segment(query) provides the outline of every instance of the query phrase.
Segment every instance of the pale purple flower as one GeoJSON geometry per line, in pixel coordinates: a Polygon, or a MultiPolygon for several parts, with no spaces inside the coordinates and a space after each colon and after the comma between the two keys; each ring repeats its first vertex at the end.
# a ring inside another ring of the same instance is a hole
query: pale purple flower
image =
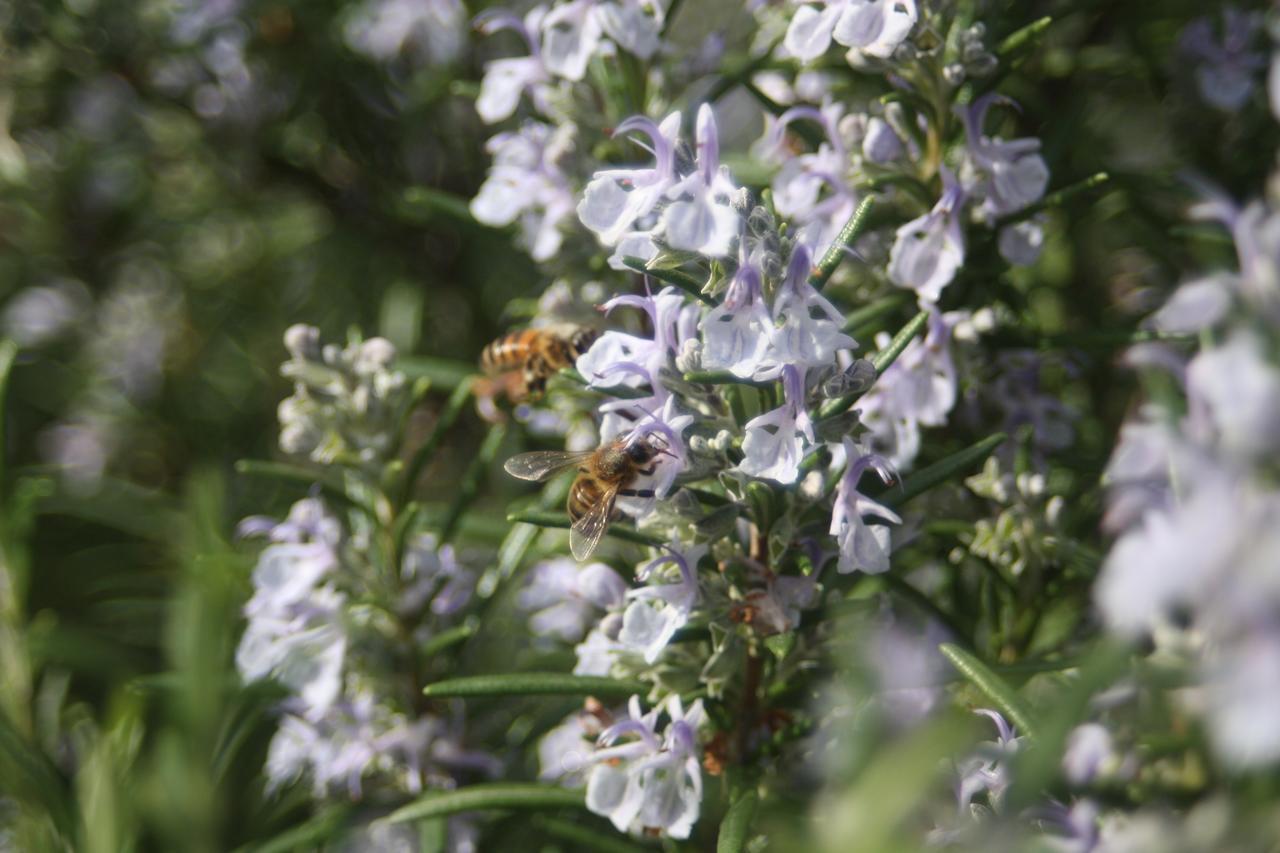
{"type": "Polygon", "coordinates": [[[832,40],[850,49],[848,56],[852,63],[862,55],[887,59],[908,36],[918,17],[915,0],[827,0],[819,7],[803,4],[796,12],[788,28],[784,43],[788,51],[797,58],[807,62],[820,58],[827,50],[832,40]]]}
{"type": "Polygon", "coordinates": [[[783,484],[795,483],[806,440],[810,444],[815,442],[812,420],[804,406],[804,370],[786,365],[781,372],[786,400],[782,406],[747,421],[742,447],[744,458],[736,470],[751,477],[774,480],[783,484]]]}
{"type": "Polygon", "coordinates": [[[259,610],[252,615],[236,651],[237,669],[247,683],[270,676],[292,690],[301,700],[303,715],[313,719],[323,715],[338,697],[342,687],[342,670],[348,641],[340,617],[346,598],[327,587],[314,590],[304,599],[278,611],[259,610]]]}
{"type": "Polygon", "coordinates": [[[581,639],[590,623],[604,611],[622,607],[625,599],[626,583],[613,569],[602,563],[592,563],[582,566],[570,559],[560,558],[541,562],[533,567],[528,581],[519,593],[518,604],[523,610],[534,611],[530,619],[530,628],[537,635],[555,635],[566,641],[572,642],[581,639]]]}
{"type": "Polygon", "coordinates": [[[732,200],[738,189],[729,178],[727,170],[719,166],[719,141],[713,110],[705,103],[698,109],[696,125],[696,169],[666,192],[674,200],[662,212],[661,225],[665,242],[673,249],[690,251],[712,257],[727,257],[743,225],[742,215],[733,207],[732,200]]]}
{"type": "Polygon", "coordinates": [[[20,290],[5,304],[3,314],[0,318],[0,332],[23,347],[33,347],[56,339],[83,320],[92,306],[92,298],[86,287],[78,281],[67,279],[45,286],[31,287],[20,290]]]}
{"type": "Polygon", "coordinates": [[[1214,326],[1222,320],[1231,308],[1237,277],[1232,275],[1218,274],[1195,279],[1181,285],[1151,318],[1152,324],[1157,330],[1174,333],[1196,333],[1214,326]]]}
{"type": "Polygon", "coordinates": [[[607,2],[600,0],[572,0],[552,9],[542,20],[542,51],[547,68],[557,75],[573,81],[582,80],[592,57],[605,51],[603,39],[607,36],[618,46],[642,59],[650,58],[659,49],[663,12],[661,6],[634,0],[607,2]]]}
{"type": "Polygon", "coordinates": [[[743,378],[752,377],[760,368],[770,343],[772,321],[762,293],[760,273],[752,264],[741,262],[726,291],[723,301],[707,313],[700,324],[702,335],[701,365],[707,370],[723,369],[743,378]]]}
{"type": "Polygon", "coordinates": [[[967,139],[965,167],[962,173],[962,182],[966,191],[982,202],[982,213],[991,220],[1022,210],[1043,197],[1049,178],[1048,169],[1040,153],[1040,141],[1032,137],[1007,140],[985,136],[983,130],[986,114],[994,103],[1012,103],[993,92],[980,98],[966,108],[958,109],[965,126],[967,139]]]}
{"type": "Polygon", "coordinates": [[[435,616],[450,616],[461,610],[471,599],[478,579],[476,573],[462,564],[452,545],[440,546],[434,534],[423,533],[413,539],[402,562],[402,582],[405,589],[397,606],[401,613],[414,614],[426,606],[435,616]]]}
{"type": "Polygon", "coordinates": [[[584,641],[575,647],[576,663],[573,671],[574,675],[587,675],[606,676],[610,675],[615,659],[626,651],[626,647],[617,639],[622,623],[622,616],[611,614],[604,618],[601,624],[588,633],[584,641]]]}
{"type": "Polygon", "coordinates": [[[456,59],[464,46],[465,10],[460,0],[366,0],[347,21],[344,30],[345,40],[352,49],[377,61],[389,61],[408,53],[423,63],[446,64],[456,59]]]}
{"type": "Polygon", "coordinates": [[[1267,65],[1265,55],[1251,48],[1263,23],[1261,12],[1242,12],[1228,4],[1222,11],[1220,34],[1215,32],[1214,21],[1206,16],[1191,22],[1184,30],[1181,39],[1181,51],[1196,64],[1195,77],[1202,97],[1210,104],[1224,111],[1235,112],[1245,105],[1254,90],[1256,73],[1267,65]]]}
{"type": "Polygon", "coordinates": [[[932,210],[898,228],[890,254],[888,271],[890,279],[898,286],[915,290],[922,302],[936,303],[941,297],[942,291],[952,280],[965,259],[965,244],[959,215],[967,196],[947,170],[943,169],[943,194],[932,210]]]}
{"type": "Polygon", "coordinates": [[[1096,601],[1106,622],[1116,632],[1133,636],[1148,631],[1167,618],[1172,610],[1202,601],[1203,590],[1214,588],[1236,553],[1243,519],[1241,491],[1228,480],[1212,479],[1200,485],[1189,497],[1167,511],[1152,510],[1146,514],[1141,525],[1130,529],[1118,540],[1107,557],[1094,589],[1096,601]]]}
{"type": "Polygon", "coordinates": [[[797,227],[797,239],[816,257],[827,250],[855,209],[858,199],[846,176],[850,163],[844,139],[839,127],[845,109],[841,103],[828,100],[821,109],[808,106],[797,106],[785,111],[766,131],[766,157],[782,163],[771,183],[775,206],[779,214],[793,221],[797,227]],[[824,137],[816,152],[793,155],[783,143],[786,129],[794,120],[812,120],[822,128],[824,137]]]}
{"type": "Polygon", "coordinates": [[[998,236],[998,249],[1001,255],[1006,261],[1015,266],[1032,266],[1039,258],[1044,248],[1044,222],[1040,216],[1002,227],[998,236]]]}
{"type": "Polygon", "coordinates": [[[518,223],[521,243],[535,260],[546,261],[558,252],[563,240],[561,225],[574,211],[574,195],[557,162],[572,143],[576,130],[572,124],[565,124],[555,129],[537,122],[525,122],[518,132],[498,134],[486,143],[486,149],[495,157],[488,176],[470,205],[470,211],[477,221],[496,228],[518,223]]]}
{"type": "Polygon", "coordinates": [[[846,467],[837,488],[829,533],[836,538],[839,552],[837,571],[842,574],[858,571],[880,573],[889,570],[890,529],[882,524],[869,525],[864,519],[866,515],[892,524],[901,524],[901,518],[889,508],[859,492],[858,485],[863,474],[869,469],[874,470],[886,484],[894,482],[894,474],[887,461],[874,454],[863,453],[849,437],[842,440],[846,467]]]}
{"type": "Polygon", "coordinates": [[[585,773],[590,767],[596,739],[602,732],[599,716],[581,710],[570,715],[559,725],[547,732],[538,742],[539,771],[538,780],[554,782],[567,787],[581,787],[585,781],[585,773]]]}
{"type": "Polygon", "coordinates": [[[756,379],[776,378],[789,366],[802,374],[807,368],[827,366],[835,362],[837,351],[856,347],[856,341],[842,332],[844,317],[835,306],[815,289],[808,281],[811,270],[811,256],[806,246],[798,245],[792,251],[786,276],[775,297],[770,345],[762,369],[757,371],[756,379]]]}
{"type": "Polygon", "coordinates": [[[654,212],[659,202],[678,180],[675,168],[675,147],[679,138],[681,122],[680,112],[672,112],[659,125],[644,116],[634,116],[621,123],[615,130],[615,135],[635,130],[649,136],[655,164],[652,168],[611,169],[597,172],[584,190],[582,199],[577,206],[578,215],[583,224],[596,233],[603,245],[616,246],[628,232],[648,230],[652,225],[638,223],[654,212]]]}
{"type": "Polygon", "coordinates": [[[1087,785],[1101,774],[1106,764],[1114,758],[1114,748],[1112,738],[1107,728],[1099,723],[1086,723],[1076,727],[1068,737],[1065,748],[1062,763],[1064,773],[1070,784],[1078,786],[1087,785]]]}
{"type": "Polygon", "coordinates": [[[976,755],[959,765],[956,792],[959,807],[963,813],[978,794],[985,793],[994,810],[998,812],[1003,795],[1009,784],[1009,761],[1020,749],[1023,739],[1017,736],[1013,727],[998,712],[988,709],[977,709],[974,713],[989,717],[997,728],[997,739],[979,745],[976,755]]]}
{"type": "Polygon", "coordinates": [[[763,573],[763,588],[752,589],[743,598],[753,612],[751,623],[753,630],[763,636],[791,631],[799,627],[802,612],[819,604],[818,572],[808,576],[779,575],[767,570],[763,573]]]}
{"type": "MultiPolygon", "coordinates": [[[[1248,769],[1271,765],[1280,760],[1280,717],[1275,713],[1280,697],[1280,625],[1274,623],[1274,614],[1264,622],[1255,626],[1243,637],[1227,641],[1205,662],[1207,710],[1210,734],[1215,751],[1231,768],[1248,769]]],[[[1273,553],[1269,570],[1274,571],[1277,554],[1273,553]]]]}
{"type": "Polygon", "coordinates": [[[547,110],[547,97],[552,85],[552,79],[541,58],[537,35],[547,7],[539,5],[530,10],[522,19],[509,13],[495,12],[483,14],[476,19],[477,29],[487,35],[505,29],[514,30],[523,38],[529,49],[529,56],[498,59],[487,63],[479,95],[476,100],[476,110],[484,122],[491,124],[504,120],[515,112],[522,94],[527,92],[536,109],[544,114],[547,110]]]}
{"type": "Polygon", "coordinates": [[[657,732],[658,707],[646,714],[642,713],[638,697],[632,697],[628,707],[630,716],[605,730],[600,737],[600,747],[592,758],[595,763],[588,778],[586,801],[588,810],[608,818],[619,831],[635,833],[656,831],[675,839],[687,839],[699,816],[702,793],[700,754],[697,732],[705,717],[700,699],[685,711],[678,695],[672,694],[665,705],[670,721],[660,738],[657,732]]]}
{"type": "Polygon", "coordinates": [[[1232,458],[1243,460],[1260,458],[1280,447],[1280,371],[1266,359],[1262,340],[1246,332],[1237,332],[1226,343],[1202,351],[1187,366],[1188,433],[1202,442],[1212,442],[1232,458]]]}
{"type": "Polygon", "coordinates": [[[664,565],[674,565],[680,573],[675,583],[651,585],[628,592],[627,596],[631,601],[622,617],[622,627],[617,639],[623,646],[641,654],[646,662],[652,664],[658,659],[676,631],[685,625],[700,599],[700,591],[696,575],[697,562],[708,552],[708,545],[698,545],[687,548],[669,547],[666,553],[651,561],[638,573],[638,579],[645,580],[657,568],[664,565]]]}
{"type": "Polygon", "coordinates": [[[895,728],[905,728],[919,723],[943,701],[945,685],[951,669],[939,651],[939,645],[951,639],[949,635],[937,622],[929,620],[922,630],[893,622],[877,627],[867,648],[866,659],[876,674],[877,698],[884,710],[888,723],[895,728]]]}

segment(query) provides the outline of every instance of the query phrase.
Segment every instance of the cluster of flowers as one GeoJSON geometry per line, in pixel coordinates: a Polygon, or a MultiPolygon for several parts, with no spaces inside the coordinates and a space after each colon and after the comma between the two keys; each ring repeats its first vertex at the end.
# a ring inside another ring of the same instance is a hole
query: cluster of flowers
{"type": "MultiPolygon", "coordinates": [[[[576,674],[635,678],[652,684],[650,712],[634,697],[625,717],[598,707],[572,716],[543,739],[543,776],[572,784],[587,779],[587,805],[622,830],[687,837],[698,817],[702,790],[698,752],[717,748],[695,697],[752,699],[740,673],[753,667],[760,639],[794,632],[823,597],[825,568],[834,562],[836,575],[888,570],[898,512],[862,485],[868,471],[890,485],[921,449],[921,428],[943,425],[958,400],[959,371],[952,347],[982,331],[970,311],[943,311],[938,304],[964,264],[967,235],[975,226],[1013,262],[1033,262],[1042,239],[1034,209],[1049,181],[1037,140],[989,137],[984,123],[999,97],[985,94],[966,107],[926,111],[876,107],[847,114],[834,81],[821,76],[787,92],[823,105],[794,105],[769,121],[759,149],[778,167],[762,204],[723,166],[715,111],[705,103],[696,110],[691,146],[684,141],[681,113],[628,118],[614,132],[640,134],[652,160],[635,166],[597,168],[576,192],[564,165],[577,130],[568,114],[494,139],[495,165],[471,208],[480,220],[501,225],[521,217],[525,243],[539,260],[560,251],[570,211],[606,250],[611,269],[647,268],[697,285],[615,296],[601,310],[646,332],[605,331],[575,364],[587,388],[606,396],[596,407],[600,441],[648,442],[662,451],[616,506],[647,534],[666,542],[636,567],[634,589],[604,562],[580,566],[558,557],[535,566],[522,595],[534,632],[577,644],[576,674]],[[921,305],[915,335],[876,341],[889,356],[879,366],[859,357],[844,314],[823,291],[835,259],[847,251],[861,258],[884,294],[906,288],[921,305]],[[904,213],[895,232],[864,221],[867,200],[904,213]],[[824,132],[813,153],[799,153],[792,130],[815,122],[824,132]]],[[[809,62],[822,56],[833,39],[850,49],[849,61],[883,71],[908,96],[926,89],[911,35],[920,15],[913,3],[875,3],[797,6],[778,55],[809,62]]],[[[479,109],[486,121],[507,118],[525,93],[544,116],[556,114],[556,86],[581,78],[587,59],[566,76],[564,63],[545,59],[554,41],[574,32],[578,49],[605,43],[565,27],[562,9],[579,9],[590,36],[590,17],[612,6],[570,4],[526,17],[493,16],[482,26],[520,29],[532,55],[490,64],[479,109]]],[[[965,58],[926,90],[956,92],[968,73],[986,73],[979,27],[960,40],[965,58]]],[[[770,722],[748,711],[737,723],[734,749],[750,752],[771,735],[770,722]]],[[[643,58],[649,47],[619,40],[618,46],[643,58]]]]}
{"type": "MultiPolygon", "coordinates": [[[[336,795],[362,799],[367,784],[403,794],[457,786],[460,776],[494,776],[501,768],[495,758],[463,747],[461,717],[423,706],[418,663],[404,670],[422,645],[460,621],[478,580],[453,549],[426,531],[409,536],[403,554],[389,566],[377,549],[371,514],[354,508],[345,522],[315,495],[295,503],[284,521],[252,516],[240,523],[240,536],[266,538],[252,575],[254,594],[243,609],[248,622],[235,656],[238,670],[247,683],[269,677],[288,689],[266,764],[268,792],[306,777],[318,799],[336,795]]],[[[395,351],[383,338],[352,342],[348,347],[320,346],[318,329],[295,325],[284,336],[290,355],[281,372],[297,383],[295,394],[280,406],[281,448],[325,464],[358,472],[376,470],[395,456],[393,422],[404,406],[404,376],[388,368],[395,351]]],[[[474,849],[474,827],[460,818],[449,823],[452,849],[474,849]]]]}
{"type": "Polygon", "coordinates": [[[1280,600],[1276,593],[1275,567],[1280,564],[1280,496],[1274,481],[1275,452],[1280,446],[1280,371],[1274,346],[1280,326],[1280,278],[1276,264],[1280,218],[1273,199],[1255,201],[1242,209],[1217,194],[1197,209],[1202,216],[1215,219],[1230,231],[1238,256],[1238,271],[1216,273],[1184,283],[1151,318],[1152,330],[1166,337],[1199,335],[1200,348],[1189,355],[1185,346],[1166,341],[1141,344],[1130,351],[1128,361],[1137,368],[1170,376],[1179,393],[1152,398],[1124,428],[1106,473],[1111,493],[1105,524],[1119,535],[1097,587],[1097,602],[1111,629],[1128,636],[1152,635],[1159,653],[1196,664],[1205,686],[1200,705],[1219,756],[1233,767],[1254,767],[1280,760],[1280,723],[1272,712],[1280,692],[1280,600]]]}

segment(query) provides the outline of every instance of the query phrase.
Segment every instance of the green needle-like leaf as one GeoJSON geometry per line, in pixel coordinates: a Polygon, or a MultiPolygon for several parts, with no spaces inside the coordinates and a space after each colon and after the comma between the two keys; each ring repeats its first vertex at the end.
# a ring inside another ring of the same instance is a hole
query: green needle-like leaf
{"type": "Polygon", "coordinates": [[[239,849],[238,853],[286,853],[301,849],[316,849],[345,829],[351,808],[340,804],[323,810],[309,820],[282,833],[258,845],[247,845],[239,849]]]}
{"type": "Polygon", "coordinates": [[[3,494],[5,479],[5,456],[4,452],[6,447],[5,434],[5,402],[10,372],[15,361],[18,350],[17,344],[10,340],[0,340],[0,495],[3,494]]]}
{"type": "Polygon", "coordinates": [[[846,255],[853,243],[866,229],[869,216],[875,202],[875,197],[869,194],[860,204],[840,232],[836,240],[815,267],[809,279],[809,283],[819,290],[824,286],[846,255]]]}
{"type": "Polygon", "coordinates": [[[1023,734],[1034,737],[1037,730],[1030,711],[1016,691],[1003,679],[972,654],[953,644],[945,643],[939,647],[942,653],[962,675],[986,695],[1023,734]]]}
{"type": "Polygon", "coordinates": [[[675,286],[708,305],[714,305],[715,301],[702,292],[703,284],[689,274],[677,269],[661,268],[650,268],[642,258],[631,256],[625,256],[622,261],[627,267],[635,271],[646,274],[663,282],[675,286]]]}
{"type": "Polygon", "coordinates": [[[682,377],[688,382],[702,384],[739,384],[762,388],[770,386],[772,382],[754,380],[737,376],[729,371],[725,370],[702,370],[685,373],[682,377]]]}
{"type": "Polygon", "coordinates": [[[585,798],[583,789],[569,789],[556,786],[527,783],[489,783],[473,785],[450,791],[439,791],[426,794],[413,802],[392,812],[386,819],[390,823],[400,823],[455,814],[460,812],[490,809],[529,809],[585,807],[585,798]]]}
{"type": "Polygon", "coordinates": [[[961,474],[979,467],[991,453],[1008,438],[1005,433],[996,433],[927,467],[916,472],[904,480],[900,488],[890,488],[883,493],[886,504],[897,507],[942,483],[951,480],[961,474]]]}
{"type": "Polygon", "coordinates": [[[421,658],[427,659],[467,640],[475,634],[479,626],[479,621],[473,617],[463,624],[454,627],[435,635],[420,648],[418,652],[421,658]]]}
{"type": "MultiPolygon", "coordinates": [[[[513,523],[525,523],[543,527],[563,529],[568,529],[572,523],[566,515],[560,513],[538,512],[510,514],[506,519],[513,523]]],[[[626,541],[654,547],[663,547],[667,541],[659,537],[639,532],[631,528],[623,527],[615,524],[610,526],[606,535],[626,541]]]]}
{"type": "Polygon", "coordinates": [[[1036,45],[1053,22],[1051,17],[1046,16],[1036,20],[1016,31],[1003,40],[996,50],[996,54],[999,59],[1006,62],[1016,55],[1026,52],[1036,45]]]}
{"type": "Polygon", "coordinates": [[[721,823],[716,848],[717,853],[740,853],[745,849],[750,833],[750,829],[758,801],[758,793],[754,787],[748,787],[735,797],[721,823]]]}
{"type": "Polygon", "coordinates": [[[446,434],[459,417],[472,393],[472,382],[467,378],[457,385],[429,436],[412,458],[405,473],[401,488],[400,505],[406,504],[411,497],[414,486],[446,434]]]}
{"type": "Polygon", "coordinates": [[[642,682],[594,676],[582,676],[553,672],[515,673],[471,676],[442,680],[426,686],[422,692],[429,698],[461,697],[468,698],[518,695],[540,695],[611,696],[625,697],[647,694],[649,687],[642,682]]]}

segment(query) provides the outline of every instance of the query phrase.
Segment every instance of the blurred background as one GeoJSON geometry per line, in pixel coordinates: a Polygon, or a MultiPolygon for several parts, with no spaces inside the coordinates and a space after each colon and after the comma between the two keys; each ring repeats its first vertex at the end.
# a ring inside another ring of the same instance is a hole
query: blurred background
{"type": "MultiPolygon", "coordinates": [[[[340,342],[352,326],[393,341],[407,373],[435,383],[414,423],[426,430],[487,341],[527,317],[558,265],[535,265],[506,232],[478,225],[466,210],[489,165],[474,101],[484,60],[515,50],[503,37],[475,42],[469,25],[480,6],[410,0],[18,1],[0,4],[0,335],[16,343],[0,425],[0,708],[0,761],[26,769],[3,780],[56,812],[74,803],[95,830],[86,847],[113,851],[128,836],[150,849],[228,849],[284,831],[310,814],[306,791],[268,802],[256,779],[271,732],[269,688],[227,689],[251,562],[231,540],[236,520],[254,513],[282,514],[307,488],[236,473],[237,460],[278,458],[276,407],[290,387],[278,374],[284,329],[302,321],[340,342]]],[[[1150,310],[1187,270],[1229,264],[1233,249],[1213,229],[1181,226],[1190,176],[1210,175],[1237,197],[1254,191],[1276,148],[1275,124],[1258,111],[1212,112],[1177,50],[1179,32],[1210,3],[1046,2],[985,4],[991,19],[1056,19],[1045,48],[1005,83],[1030,134],[1041,137],[1056,188],[1105,170],[1114,177],[1105,193],[1071,202],[1057,211],[1041,263],[1012,277],[1047,329],[1070,333],[1125,326],[1150,310]]],[[[1079,345],[1058,387],[1077,411],[1079,470],[1099,471],[1133,391],[1107,346],[1079,345]]],[[[738,6],[686,0],[680,39],[724,29],[729,54],[745,49],[738,6]]],[[[425,485],[457,483],[480,440],[479,429],[457,429],[425,485]]],[[[759,130],[758,107],[735,117],[728,97],[721,123],[740,162],[759,130]]],[[[508,488],[493,478],[482,499],[500,520],[508,488]]],[[[306,846],[305,834],[276,849],[306,846]]]]}

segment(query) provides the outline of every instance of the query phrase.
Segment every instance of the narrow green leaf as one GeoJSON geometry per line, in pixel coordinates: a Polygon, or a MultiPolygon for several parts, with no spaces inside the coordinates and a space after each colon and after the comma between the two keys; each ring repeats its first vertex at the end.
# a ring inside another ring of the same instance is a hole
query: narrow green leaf
{"type": "Polygon", "coordinates": [[[535,814],[530,822],[549,835],[571,843],[573,850],[591,850],[600,853],[646,853],[654,848],[640,846],[625,840],[611,828],[605,831],[601,831],[567,820],[540,814],[535,814]]]}
{"type": "Polygon", "coordinates": [[[758,801],[758,793],[754,786],[749,786],[737,794],[721,822],[716,849],[717,853],[741,853],[745,848],[758,801]]]}
{"type": "Polygon", "coordinates": [[[1004,39],[995,51],[997,56],[1003,63],[1035,47],[1053,22],[1051,17],[1045,16],[1019,29],[1004,39]]]}
{"type": "Polygon", "coordinates": [[[479,627],[479,620],[473,617],[462,624],[446,630],[434,636],[421,647],[418,652],[419,656],[425,659],[441,653],[454,646],[464,642],[475,635],[479,627]]]}
{"type": "Polygon", "coordinates": [[[903,326],[884,349],[876,353],[871,359],[876,369],[878,375],[882,375],[896,360],[913,340],[928,324],[930,317],[929,312],[922,310],[903,326]]]}
{"type": "Polygon", "coordinates": [[[406,469],[402,483],[399,505],[407,504],[412,495],[414,486],[446,434],[459,417],[471,395],[473,384],[469,378],[464,380],[455,387],[431,433],[415,453],[406,469]]]}
{"type": "Polygon", "coordinates": [[[647,694],[649,689],[645,683],[595,676],[582,676],[553,672],[527,672],[517,673],[469,676],[442,680],[426,686],[422,692],[429,698],[458,697],[471,698],[480,697],[520,695],[630,696],[647,694]]]}
{"type": "Polygon", "coordinates": [[[269,840],[255,845],[248,845],[238,849],[244,853],[285,853],[301,849],[315,849],[336,836],[345,828],[351,807],[343,805],[337,805],[326,808],[310,819],[277,835],[269,840]]]}
{"type": "Polygon", "coordinates": [[[84,496],[67,491],[52,466],[36,466],[22,471],[38,474],[52,474],[53,492],[40,496],[36,511],[43,515],[63,515],[96,523],[145,539],[156,541],[169,541],[181,524],[180,514],[173,509],[172,497],[161,491],[148,489],[128,481],[107,477],[100,479],[95,494],[84,496]]]}
{"type": "Polygon", "coordinates": [[[390,823],[401,823],[471,811],[490,809],[529,809],[585,807],[584,790],[528,783],[487,783],[474,785],[450,791],[431,792],[392,812],[386,819],[390,823]]]}
{"type": "Polygon", "coordinates": [[[866,228],[871,211],[875,203],[875,196],[869,194],[858,206],[839,234],[836,240],[820,260],[810,276],[809,283],[820,291],[843,260],[856,240],[866,228]]]}
{"type": "Polygon", "coordinates": [[[395,206],[395,213],[414,222],[428,222],[442,215],[460,222],[474,225],[479,223],[472,217],[468,201],[462,197],[434,188],[422,186],[414,186],[404,190],[395,206]]]}
{"type": "Polygon", "coordinates": [[[482,478],[491,467],[506,434],[506,426],[502,424],[494,424],[490,428],[478,451],[471,461],[458,488],[456,496],[441,527],[440,539],[442,543],[451,541],[463,514],[477,496],[482,478]]]}
{"type": "Polygon", "coordinates": [[[422,356],[405,356],[397,359],[394,367],[410,378],[424,378],[430,381],[433,390],[452,390],[469,380],[477,371],[475,365],[462,361],[422,356]]]}
{"type": "Polygon", "coordinates": [[[771,386],[773,382],[760,381],[739,377],[727,370],[700,370],[686,373],[682,376],[687,382],[701,384],[741,384],[761,388],[771,386]]]}
{"type": "Polygon", "coordinates": [[[703,284],[689,274],[677,269],[661,268],[650,268],[642,258],[631,256],[624,256],[623,263],[629,268],[635,271],[646,274],[665,283],[670,284],[684,291],[705,304],[714,305],[715,301],[702,292],[703,284]]]}
{"type": "Polygon", "coordinates": [[[0,711],[0,770],[5,781],[5,789],[10,795],[39,804],[62,831],[67,834],[74,825],[66,788],[58,771],[52,762],[16,728],[6,712],[0,711]]]}
{"type": "Polygon", "coordinates": [[[271,479],[275,479],[298,484],[307,488],[318,484],[322,491],[340,501],[350,500],[341,482],[326,471],[289,463],[263,460],[242,459],[235,462],[235,470],[239,475],[271,479]]]}
{"type": "Polygon", "coordinates": [[[1023,734],[1034,738],[1037,729],[1029,710],[1017,692],[1003,679],[972,654],[953,644],[945,643],[938,647],[942,653],[962,675],[986,695],[1023,734]]]}
{"type": "Polygon", "coordinates": [[[916,472],[904,480],[900,488],[890,488],[883,493],[885,502],[894,507],[899,507],[915,497],[961,474],[979,467],[1008,437],[1003,433],[996,433],[929,466],[916,472]]]}
{"type": "MultiPolygon", "coordinates": [[[[508,515],[507,520],[513,523],[525,523],[543,527],[567,529],[572,525],[566,514],[545,512],[527,512],[508,515]]],[[[606,535],[626,541],[653,547],[663,547],[667,542],[663,538],[643,533],[627,527],[614,524],[609,527],[606,535]]]]}

